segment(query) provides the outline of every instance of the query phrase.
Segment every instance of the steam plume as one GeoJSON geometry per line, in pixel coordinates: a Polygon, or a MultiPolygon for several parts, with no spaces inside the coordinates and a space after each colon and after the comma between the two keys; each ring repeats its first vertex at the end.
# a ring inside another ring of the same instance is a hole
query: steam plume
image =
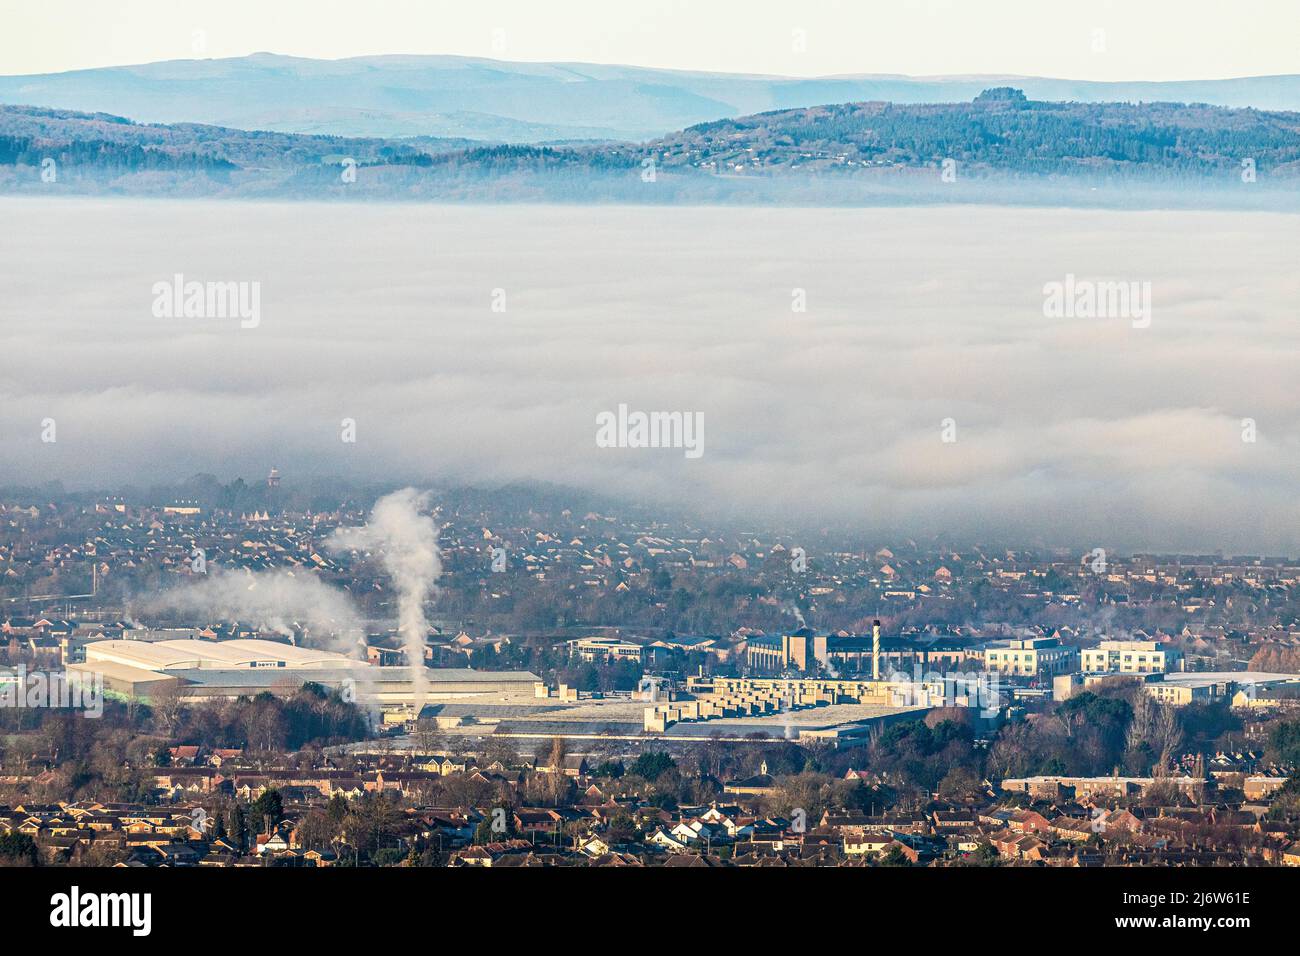
{"type": "Polygon", "coordinates": [[[424,701],[427,688],[424,655],[428,626],[423,604],[431,594],[441,571],[436,528],[431,516],[420,514],[420,509],[426,506],[428,495],[409,487],[379,498],[367,524],[360,528],[338,528],[325,543],[333,551],[355,550],[374,553],[391,579],[398,596],[398,627],[411,669],[417,714],[424,701]]]}
{"type": "Polygon", "coordinates": [[[309,574],[297,575],[289,571],[265,571],[261,572],[226,570],[210,565],[208,573],[191,583],[168,589],[138,604],[136,609],[145,613],[161,611],[182,611],[208,618],[246,621],[291,638],[295,636],[289,622],[305,624],[316,643],[321,635],[331,649],[357,657],[364,642],[364,634],[354,607],[346,595],[309,574]]]}

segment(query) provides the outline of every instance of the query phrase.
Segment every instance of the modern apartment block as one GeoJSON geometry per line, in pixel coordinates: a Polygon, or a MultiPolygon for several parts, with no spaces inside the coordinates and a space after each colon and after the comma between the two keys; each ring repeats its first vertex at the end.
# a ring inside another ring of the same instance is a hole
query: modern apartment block
{"type": "Polygon", "coordinates": [[[1046,637],[992,642],[984,648],[984,663],[986,670],[1009,676],[1036,677],[1049,677],[1074,671],[1077,660],[1077,652],[1075,648],[1062,645],[1057,638],[1046,637]]]}
{"type": "Polygon", "coordinates": [[[639,644],[615,638],[596,637],[574,640],[569,642],[572,652],[585,661],[631,661],[638,664],[644,662],[645,648],[639,644]]]}
{"type": "Polygon", "coordinates": [[[1104,640],[1095,647],[1081,649],[1081,670],[1085,673],[1114,673],[1129,674],[1164,673],[1181,669],[1182,656],[1181,652],[1155,641],[1104,640]]]}

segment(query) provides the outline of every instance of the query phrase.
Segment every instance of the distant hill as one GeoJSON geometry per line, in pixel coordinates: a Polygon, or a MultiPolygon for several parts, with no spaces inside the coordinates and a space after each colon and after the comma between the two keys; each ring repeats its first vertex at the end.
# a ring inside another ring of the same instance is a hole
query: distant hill
{"type": "Polygon", "coordinates": [[[34,149],[60,148],[70,144],[101,143],[105,157],[116,156],[119,150],[133,147],[173,156],[191,155],[220,159],[244,168],[285,168],[319,163],[324,156],[345,154],[363,163],[397,155],[433,155],[482,145],[476,140],[427,137],[406,138],[399,141],[376,137],[350,137],[251,131],[192,123],[170,124],[144,124],[116,115],[34,107],[0,106],[0,136],[10,140],[28,140],[34,149]]]}
{"type": "Polygon", "coordinates": [[[854,103],[772,112],[699,124],[647,143],[604,143],[537,146],[438,138],[355,138],[242,130],[198,124],[140,124],[121,117],[30,107],[0,106],[0,191],[186,196],[507,201],[767,202],[861,204],[902,201],[1131,202],[1135,190],[1164,190],[1178,203],[1276,203],[1279,194],[1293,206],[1300,200],[1300,114],[1171,104],[1036,103],[1011,88],[998,88],[964,104],[854,103]],[[58,178],[48,183],[39,175],[44,160],[54,160],[58,178]],[[1254,190],[1243,192],[1243,160],[1251,168],[1254,190]],[[951,166],[963,186],[953,190],[942,174],[951,166]]]}
{"type": "Polygon", "coordinates": [[[708,73],[580,63],[524,63],[451,56],[386,56],[317,60],[261,53],[241,58],[173,61],[41,75],[0,77],[0,103],[110,113],[148,123],[192,122],[238,128],[327,135],[387,137],[414,136],[450,137],[520,143],[584,139],[645,141],[704,121],[833,103],[887,101],[895,104],[969,102],[984,88],[1011,85],[1040,101],[1117,102],[1192,102],[1273,110],[1300,110],[1300,75],[1195,81],[1108,83],[1008,76],[921,77],[862,75],[807,78],[708,73]]]}
{"type": "Polygon", "coordinates": [[[1038,102],[1027,100],[1019,90],[1003,88],[986,91],[972,103],[910,105],[858,103],[779,111],[697,125],[649,144],[648,148],[667,169],[680,166],[716,172],[743,171],[792,174],[835,170],[937,166],[954,159],[965,172],[1017,174],[1208,176],[1239,170],[1243,158],[1252,160],[1258,174],[1300,181],[1300,113],[1229,109],[1202,105],[1038,102]]]}

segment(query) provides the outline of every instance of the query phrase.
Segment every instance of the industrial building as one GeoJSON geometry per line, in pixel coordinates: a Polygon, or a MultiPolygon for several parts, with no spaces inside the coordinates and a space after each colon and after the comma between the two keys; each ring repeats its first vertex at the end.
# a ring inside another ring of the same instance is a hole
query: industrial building
{"type": "Polygon", "coordinates": [[[531,695],[538,677],[530,672],[488,671],[454,668],[413,670],[408,667],[378,667],[333,651],[302,647],[274,641],[243,639],[226,641],[182,640],[147,642],[116,640],[88,643],[85,662],[67,665],[70,674],[103,674],[105,690],[124,696],[143,698],[163,687],[178,687],[185,697],[193,699],[230,699],[264,692],[291,693],[307,682],[354,692],[358,702],[378,710],[415,707],[417,673],[426,685],[423,700],[491,699],[492,695],[531,695]]]}
{"type": "Polygon", "coordinates": [[[878,676],[893,671],[959,666],[971,657],[978,657],[978,651],[968,642],[953,639],[911,640],[899,637],[883,637],[877,620],[870,636],[818,634],[805,627],[788,634],[752,637],[746,643],[746,663],[751,672],[772,674],[807,673],[818,670],[828,673],[878,676]]]}
{"type": "Polygon", "coordinates": [[[1256,695],[1260,690],[1300,682],[1300,675],[1287,673],[1276,673],[1249,671],[1232,671],[1228,672],[1184,672],[1167,674],[1158,679],[1147,679],[1143,684],[1151,695],[1160,701],[1177,705],[1231,698],[1240,691],[1244,691],[1248,697],[1256,695]]]}
{"type": "Polygon", "coordinates": [[[106,662],[153,671],[184,670],[221,670],[251,668],[302,668],[325,669],[354,668],[358,662],[340,653],[292,645],[273,641],[245,639],[218,642],[180,639],[149,642],[122,640],[99,641],[86,646],[86,663],[106,662]]]}
{"type": "Polygon", "coordinates": [[[920,716],[933,707],[954,706],[976,708],[982,718],[998,715],[1002,703],[996,688],[980,682],[978,674],[971,680],[936,675],[932,680],[914,680],[905,676],[883,680],[841,679],[690,677],[687,682],[690,698],[661,703],[643,710],[643,730],[648,733],[664,733],[675,725],[704,722],[752,724],[770,720],[783,721],[789,734],[838,740],[859,738],[870,731],[871,725],[894,719],[902,712],[920,716]],[[828,717],[817,716],[821,709],[828,717]]]}
{"type": "Polygon", "coordinates": [[[70,681],[95,675],[102,677],[104,691],[109,695],[133,699],[148,699],[155,693],[181,686],[184,681],[163,672],[148,670],[108,661],[102,661],[91,665],[83,662],[68,664],[66,670],[70,681]]]}
{"type": "Polygon", "coordinates": [[[1230,699],[1235,707],[1251,707],[1257,699],[1262,699],[1266,708],[1272,700],[1292,692],[1300,692],[1300,674],[1231,671],[1216,672],[1125,673],[1103,673],[1058,675],[1053,680],[1053,698],[1058,701],[1067,699],[1080,691],[1110,680],[1126,678],[1139,682],[1147,693],[1159,702],[1179,706],[1230,699]]]}

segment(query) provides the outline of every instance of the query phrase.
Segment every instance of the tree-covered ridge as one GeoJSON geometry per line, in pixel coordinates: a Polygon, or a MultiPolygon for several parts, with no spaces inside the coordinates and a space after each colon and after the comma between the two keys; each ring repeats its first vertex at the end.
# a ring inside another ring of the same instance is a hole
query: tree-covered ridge
{"type": "Polygon", "coordinates": [[[235,170],[236,165],[220,157],[189,152],[179,152],[151,146],[95,140],[84,140],[61,143],[43,143],[30,137],[0,136],[0,165],[40,166],[49,158],[62,166],[89,167],[110,171],[190,170],[213,173],[235,170]]]}
{"type": "Polygon", "coordinates": [[[1239,167],[1250,158],[1259,172],[1300,174],[1300,114],[1169,103],[1066,103],[1026,101],[1018,90],[989,90],[971,103],[907,105],[873,102],[777,111],[697,125],[651,144],[663,164],[788,171],[832,167],[928,167],[948,160],[992,171],[1029,174],[1062,174],[1130,169],[1201,175],[1239,167]]]}
{"type": "Polygon", "coordinates": [[[29,162],[31,155],[49,156],[52,150],[65,150],[84,144],[93,144],[107,160],[115,159],[132,146],[159,155],[195,157],[198,162],[218,162],[233,168],[287,168],[318,164],[330,157],[351,157],[360,164],[410,161],[427,165],[433,155],[478,145],[471,141],[424,137],[401,140],[282,133],[195,124],[141,124],[119,116],[32,107],[0,105],[0,142],[10,142],[9,150],[0,151],[0,165],[29,162]],[[19,154],[12,144],[21,142],[27,153],[19,154]]]}
{"type": "Polygon", "coordinates": [[[700,203],[722,202],[865,203],[915,198],[921,201],[1131,203],[1130,185],[1160,193],[1159,202],[1225,202],[1268,208],[1297,199],[1289,191],[1300,179],[1300,114],[1167,103],[1067,103],[1030,101],[1013,88],[996,88],[967,103],[903,105],[873,101],[784,110],[704,123],[649,143],[502,144],[427,137],[381,139],[252,131],[194,124],[141,124],[111,115],[0,105],[0,192],[108,192],[157,196],[419,199],[425,200],[700,203]],[[956,191],[943,184],[961,181],[979,188],[956,191]],[[50,159],[57,165],[57,177],[42,177],[50,159]],[[1267,189],[1238,188],[1257,181],[1267,189]]]}

